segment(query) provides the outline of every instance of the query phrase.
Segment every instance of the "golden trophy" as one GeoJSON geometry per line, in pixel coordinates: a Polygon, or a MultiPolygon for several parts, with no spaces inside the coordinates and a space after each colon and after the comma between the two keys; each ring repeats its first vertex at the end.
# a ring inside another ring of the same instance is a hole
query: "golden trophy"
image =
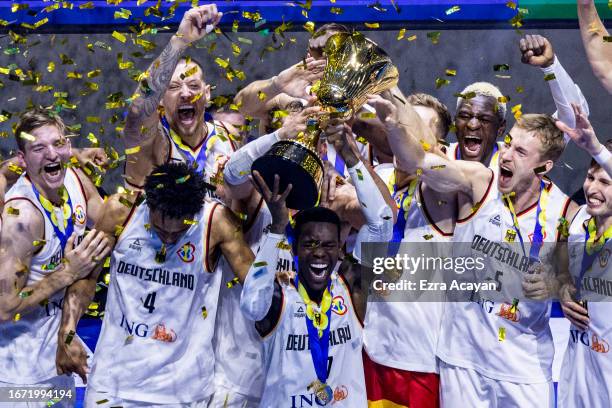
{"type": "Polygon", "coordinates": [[[283,192],[290,183],[294,186],[287,199],[287,208],[302,210],[318,204],[323,173],[323,164],[316,151],[321,130],[330,120],[335,118],[348,119],[364,105],[369,94],[378,94],[393,87],[397,84],[399,76],[397,69],[384,51],[373,42],[357,32],[333,34],[326,42],[325,49],[327,64],[321,81],[312,87],[325,113],[319,121],[313,119],[308,122],[305,134],[295,139],[279,141],[263,156],[254,161],[251,171],[257,170],[262,176],[268,186],[272,189],[275,173],[280,177],[279,191],[283,192]]]}

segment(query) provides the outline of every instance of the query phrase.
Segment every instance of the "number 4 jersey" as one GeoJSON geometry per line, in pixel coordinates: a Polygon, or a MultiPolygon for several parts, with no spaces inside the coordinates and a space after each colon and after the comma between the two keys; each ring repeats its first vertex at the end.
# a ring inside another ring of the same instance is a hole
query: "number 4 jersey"
{"type": "Polygon", "coordinates": [[[165,256],[161,253],[162,242],[150,227],[149,209],[145,202],[135,209],[118,240],[111,258],[111,278],[105,316],[93,363],[90,384],[96,390],[125,399],[162,404],[183,403],[204,399],[212,393],[214,358],[212,343],[221,274],[214,271],[208,263],[210,223],[213,214],[218,205],[207,201],[201,211],[194,218],[195,222],[175,244],[166,247],[165,256]]]}

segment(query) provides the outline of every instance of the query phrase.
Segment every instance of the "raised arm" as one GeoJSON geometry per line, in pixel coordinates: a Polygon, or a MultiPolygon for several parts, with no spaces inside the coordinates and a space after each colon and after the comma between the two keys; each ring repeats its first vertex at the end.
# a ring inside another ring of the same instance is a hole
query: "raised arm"
{"type": "Polygon", "coordinates": [[[260,119],[265,119],[267,112],[265,108],[265,102],[272,99],[282,93],[298,98],[306,98],[309,96],[306,90],[307,87],[322,77],[324,67],[326,63],[325,60],[318,60],[310,57],[284,70],[277,75],[271,78],[252,82],[239,92],[235,97],[235,102],[239,107],[241,114],[248,115],[260,119]]]}
{"type": "MultiPolygon", "coordinates": [[[[521,62],[540,68],[549,87],[556,107],[556,112],[554,116],[571,127],[575,126],[572,104],[578,104],[588,117],[589,111],[588,104],[581,91],[563,67],[554,52],[552,45],[547,38],[540,35],[525,35],[519,42],[519,47],[522,54],[521,62]]],[[[569,140],[569,136],[565,135],[566,141],[569,140]]]]}
{"type": "Polygon", "coordinates": [[[577,105],[573,105],[576,127],[572,128],[560,121],[556,122],[557,127],[568,135],[576,145],[590,154],[593,159],[597,161],[600,166],[612,177],[612,155],[604,145],[599,142],[594,130],[587,117],[580,109],[577,105]]]}
{"type": "Polygon", "coordinates": [[[151,65],[140,82],[134,94],[135,98],[129,108],[124,129],[124,142],[127,149],[139,147],[139,151],[129,156],[130,160],[126,164],[126,174],[128,183],[133,186],[139,187],[155,165],[161,164],[163,153],[160,144],[159,116],[158,109],[161,100],[167,89],[178,62],[189,45],[203,37],[212,30],[223,15],[218,12],[215,4],[211,4],[193,8],[186,12],[182,19],[176,34],[172,36],[169,42],[160,55],[151,65]]]}
{"type": "Polygon", "coordinates": [[[460,160],[450,160],[437,151],[436,145],[428,142],[434,140],[431,130],[424,124],[414,109],[408,104],[401,104],[401,114],[396,104],[382,98],[370,98],[368,103],[376,109],[378,115],[387,128],[389,135],[389,143],[394,153],[396,166],[410,174],[418,173],[431,189],[441,192],[460,192],[466,194],[474,203],[483,196],[489,183],[491,174],[490,170],[480,163],[460,160]]]}
{"type": "Polygon", "coordinates": [[[596,7],[593,0],[578,0],[578,18],[580,27],[581,35],[586,52],[588,60],[595,75],[609,93],[612,93],[612,44],[604,41],[604,37],[610,35],[606,29],[598,14],[596,7]]]}

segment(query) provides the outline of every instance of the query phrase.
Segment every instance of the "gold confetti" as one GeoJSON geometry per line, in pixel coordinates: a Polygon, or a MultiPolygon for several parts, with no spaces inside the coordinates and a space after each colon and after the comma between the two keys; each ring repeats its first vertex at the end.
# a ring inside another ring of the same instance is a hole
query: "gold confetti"
{"type": "Polygon", "coordinates": [[[446,10],[445,13],[447,15],[449,15],[457,12],[460,11],[460,6],[456,5],[446,10]]]}
{"type": "Polygon", "coordinates": [[[397,38],[397,40],[401,40],[403,39],[406,32],[406,30],[407,29],[403,28],[401,30],[400,28],[397,38]]]}
{"type": "Polygon", "coordinates": [[[195,220],[184,219],[183,222],[186,225],[195,225],[199,223],[197,222],[199,221],[195,220]]]}
{"type": "Polygon", "coordinates": [[[500,96],[502,97],[498,97],[498,102],[502,103],[506,103],[510,101],[512,99],[508,96],[500,96]]]}
{"type": "Polygon", "coordinates": [[[512,107],[511,111],[513,112],[515,119],[517,119],[517,120],[522,116],[521,107],[522,109],[522,104],[518,104],[513,107],[512,107]]]}
{"type": "Polygon", "coordinates": [[[101,74],[101,70],[99,69],[94,70],[90,71],[86,74],[88,78],[92,78],[96,77],[101,74]]]}
{"type": "Polygon", "coordinates": [[[9,162],[8,167],[9,170],[19,175],[23,174],[25,170],[25,169],[12,162],[9,162]]]}
{"type": "Polygon", "coordinates": [[[26,132],[22,131],[20,134],[20,138],[24,139],[31,142],[36,140],[35,137],[30,134],[26,132]]]}
{"type": "Polygon", "coordinates": [[[433,238],[435,236],[431,234],[427,234],[422,237],[426,240],[429,240],[433,238]]]}
{"type": "Polygon", "coordinates": [[[127,42],[126,41],[126,36],[123,34],[117,31],[113,31],[112,36],[114,38],[123,43],[127,42]]]}
{"type": "Polygon", "coordinates": [[[94,7],[93,1],[89,1],[89,2],[79,5],[79,9],[93,9],[94,7]]]}
{"type": "Polygon", "coordinates": [[[556,79],[556,77],[554,73],[549,73],[544,76],[544,80],[546,81],[550,81],[556,79]]]}
{"type": "Polygon", "coordinates": [[[7,213],[10,215],[18,216],[20,214],[19,209],[14,208],[12,207],[8,207],[7,209],[7,213]]]}
{"type": "Polygon", "coordinates": [[[506,3],[506,7],[510,8],[514,10],[517,8],[517,7],[516,3],[512,1],[509,1],[506,3]]]}
{"type": "Polygon", "coordinates": [[[456,76],[457,72],[456,70],[452,69],[446,69],[445,72],[446,75],[449,76],[456,76]]]}
{"type": "Polygon", "coordinates": [[[438,89],[445,85],[449,84],[450,82],[450,81],[444,78],[437,77],[435,81],[436,87],[436,89],[438,89]]]}
{"type": "Polygon", "coordinates": [[[368,28],[372,29],[376,29],[380,28],[380,24],[378,22],[372,23],[367,23],[367,22],[363,24],[368,28]]]}
{"type": "Polygon", "coordinates": [[[427,152],[431,150],[431,145],[425,141],[421,139],[420,141],[421,147],[422,145],[423,150],[427,152]]]}
{"type": "Polygon", "coordinates": [[[227,288],[231,288],[239,283],[239,279],[236,277],[235,276],[232,280],[227,282],[226,285],[227,288]]]}
{"type": "Polygon", "coordinates": [[[204,94],[200,92],[193,96],[191,100],[190,99],[190,103],[194,103],[200,99],[203,95],[204,94]]]}
{"type": "Polygon", "coordinates": [[[259,261],[261,262],[257,262],[253,263],[253,267],[260,267],[268,265],[267,262],[263,261],[259,261]]]}
{"type": "Polygon", "coordinates": [[[54,72],[55,68],[55,63],[51,61],[51,62],[48,63],[47,67],[47,71],[50,73],[54,72]]]}
{"type": "Polygon", "coordinates": [[[504,136],[504,142],[506,145],[510,145],[512,141],[512,137],[509,133],[504,136]]]}
{"type": "Polygon", "coordinates": [[[446,165],[435,165],[430,167],[433,170],[440,170],[446,168],[446,165]]]}
{"type": "Polygon", "coordinates": [[[441,34],[441,32],[437,31],[435,32],[433,32],[427,33],[427,36],[431,41],[434,45],[439,43],[439,39],[441,34]]]}
{"type": "Polygon", "coordinates": [[[417,39],[417,35],[415,34],[416,35],[412,35],[407,38],[408,41],[413,41],[417,39]]]}
{"type": "Polygon", "coordinates": [[[125,154],[127,155],[134,154],[140,151],[141,147],[139,145],[132,148],[129,148],[125,150],[125,154]]]}
{"type": "Polygon", "coordinates": [[[33,246],[38,246],[42,245],[46,243],[46,240],[34,240],[33,242],[33,246]]]}
{"type": "Polygon", "coordinates": [[[205,306],[202,306],[201,310],[201,314],[204,319],[206,319],[208,315],[208,314],[207,310],[205,306]]]}
{"type": "Polygon", "coordinates": [[[499,342],[505,341],[506,337],[506,330],[504,327],[500,327],[498,331],[498,341],[501,341],[499,342]]]}
{"type": "Polygon", "coordinates": [[[20,320],[21,319],[21,315],[20,313],[16,313],[13,318],[13,321],[16,322],[20,320]]]}

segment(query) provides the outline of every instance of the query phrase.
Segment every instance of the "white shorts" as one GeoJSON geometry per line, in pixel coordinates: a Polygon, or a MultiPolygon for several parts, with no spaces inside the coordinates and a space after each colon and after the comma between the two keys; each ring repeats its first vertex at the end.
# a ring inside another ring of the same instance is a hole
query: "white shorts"
{"type": "Polygon", "coordinates": [[[76,400],[76,392],[74,379],[72,375],[60,375],[39,383],[31,384],[16,384],[0,382],[2,400],[6,401],[9,394],[9,387],[13,392],[13,396],[16,395],[15,391],[21,388],[29,388],[34,387],[47,390],[56,390],[52,393],[55,395],[61,391],[65,395],[69,394],[72,396],[56,402],[52,405],[48,405],[49,401],[39,402],[21,402],[17,400],[14,402],[0,402],[0,408],[47,408],[51,406],[54,408],[70,408],[74,407],[76,400]]]}
{"type": "Polygon", "coordinates": [[[514,407],[527,408],[555,408],[554,386],[552,382],[533,384],[524,384],[498,380],[483,376],[474,370],[451,365],[440,360],[440,396],[442,408],[463,408],[467,407],[490,408],[510,408],[514,407]]]}
{"type": "Polygon", "coordinates": [[[112,407],[133,408],[145,408],[149,407],[160,408],[206,408],[211,398],[212,397],[206,397],[205,399],[188,403],[161,404],[123,399],[124,398],[115,397],[106,392],[96,390],[89,386],[86,391],[84,408],[108,408],[112,407]]]}
{"type": "Polygon", "coordinates": [[[231,390],[231,388],[221,384],[215,383],[215,391],[208,408],[258,408],[260,400],[231,390]]]}

